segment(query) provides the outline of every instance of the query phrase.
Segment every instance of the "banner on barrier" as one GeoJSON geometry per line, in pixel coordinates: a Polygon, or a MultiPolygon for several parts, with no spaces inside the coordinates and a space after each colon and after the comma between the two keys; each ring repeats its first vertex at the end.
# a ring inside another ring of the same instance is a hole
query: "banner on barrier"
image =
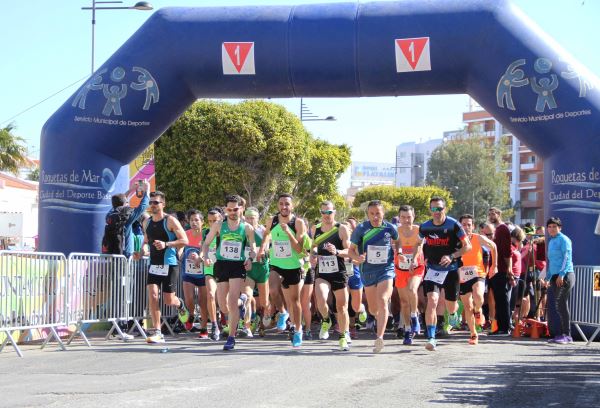
{"type": "Polygon", "coordinates": [[[600,269],[594,269],[593,276],[593,296],[596,297],[600,297],[600,269]]]}

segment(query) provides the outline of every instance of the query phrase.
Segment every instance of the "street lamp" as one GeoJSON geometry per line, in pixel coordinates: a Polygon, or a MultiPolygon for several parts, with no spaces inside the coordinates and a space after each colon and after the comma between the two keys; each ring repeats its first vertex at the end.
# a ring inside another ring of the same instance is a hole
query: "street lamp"
{"type": "Polygon", "coordinates": [[[323,118],[313,114],[310,110],[303,102],[303,98],[300,98],[300,120],[303,121],[336,121],[337,119],[333,116],[328,116],[323,118]]]}
{"type": "Polygon", "coordinates": [[[96,10],[139,10],[152,10],[153,6],[149,2],[143,1],[138,2],[133,6],[128,7],[126,6],[119,6],[97,7],[96,4],[122,4],[124,1],[102,1],[92,0],[92,7],[82,7],[81,10],[92,10],[92,45],[91,68],[91,73],[93,76],[94,70],[95,40],[95,16],[96,10]]]}

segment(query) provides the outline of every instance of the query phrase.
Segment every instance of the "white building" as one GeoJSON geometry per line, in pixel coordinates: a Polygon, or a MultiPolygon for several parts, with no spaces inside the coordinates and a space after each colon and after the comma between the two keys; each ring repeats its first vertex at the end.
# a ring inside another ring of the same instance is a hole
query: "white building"
{"type": "Polygon", "coordinates": [[[395,173],[395,186],[421,186],[425,185],[425,179],[427,172],[428,164],[431,154],[435,148],[442,144],[443,139],[433,139],[425,142],[408,142],[400,144],[396,148],[396,163],[394,167],[395,173]]]}
{"type": "Polygon", "coordinates": [[[7,246],[19,248],[34,248],[36,239],[38,232],[38,183],[21,179],[0,171],[0,248],[7,246]]]}

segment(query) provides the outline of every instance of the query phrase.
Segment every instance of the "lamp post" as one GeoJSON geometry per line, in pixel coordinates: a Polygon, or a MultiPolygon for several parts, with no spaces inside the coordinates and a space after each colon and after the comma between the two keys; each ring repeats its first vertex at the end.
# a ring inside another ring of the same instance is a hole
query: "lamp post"
{"type": "Polygon", "coordinates": [[[91,67],[91,73],[93,76],[94,70],[95,42],[95,20],[96,10],[152,10],[153,6],[149,2],[143,1],[138,2],[133,6],[128,7],[126,6],[119,6],[97,7],[96,4],[122,4],[124,1],[102,1],[92,0],[92,7],[81,7],[82,10],[92,10],[92,44],[91,67]]]}
{"type": "Polygon", "coordinates": [[[313,114],[310,110],[303,102],[303,98],[300,98],[300,120],[304,122],[309,121],[334,121],[338,120],[333,116],[321,117],[313,114]]]}

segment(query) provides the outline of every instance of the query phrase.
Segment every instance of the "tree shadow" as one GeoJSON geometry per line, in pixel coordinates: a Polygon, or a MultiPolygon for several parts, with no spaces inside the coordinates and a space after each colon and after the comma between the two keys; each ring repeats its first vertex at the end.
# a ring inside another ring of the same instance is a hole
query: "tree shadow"
{"type": "Polygon", "coordinates": [[[597,406],[600,399],[600,355],[597,350],[576,348],[572,353],[566,350],[552,355],[553,361],[539,361],[539,356],[524,356],[523,361],[473,367],[457,367],[454,373],[441,379],[438,383],[444,384],[439,399],[429,402],[440,404],[458,404],[462,405],[496,407],[500,408],[517,406],[524,407],[586,407],[597,406]],[[567,358],[587,354],[588,361],[568,361],[567,358]]]}

